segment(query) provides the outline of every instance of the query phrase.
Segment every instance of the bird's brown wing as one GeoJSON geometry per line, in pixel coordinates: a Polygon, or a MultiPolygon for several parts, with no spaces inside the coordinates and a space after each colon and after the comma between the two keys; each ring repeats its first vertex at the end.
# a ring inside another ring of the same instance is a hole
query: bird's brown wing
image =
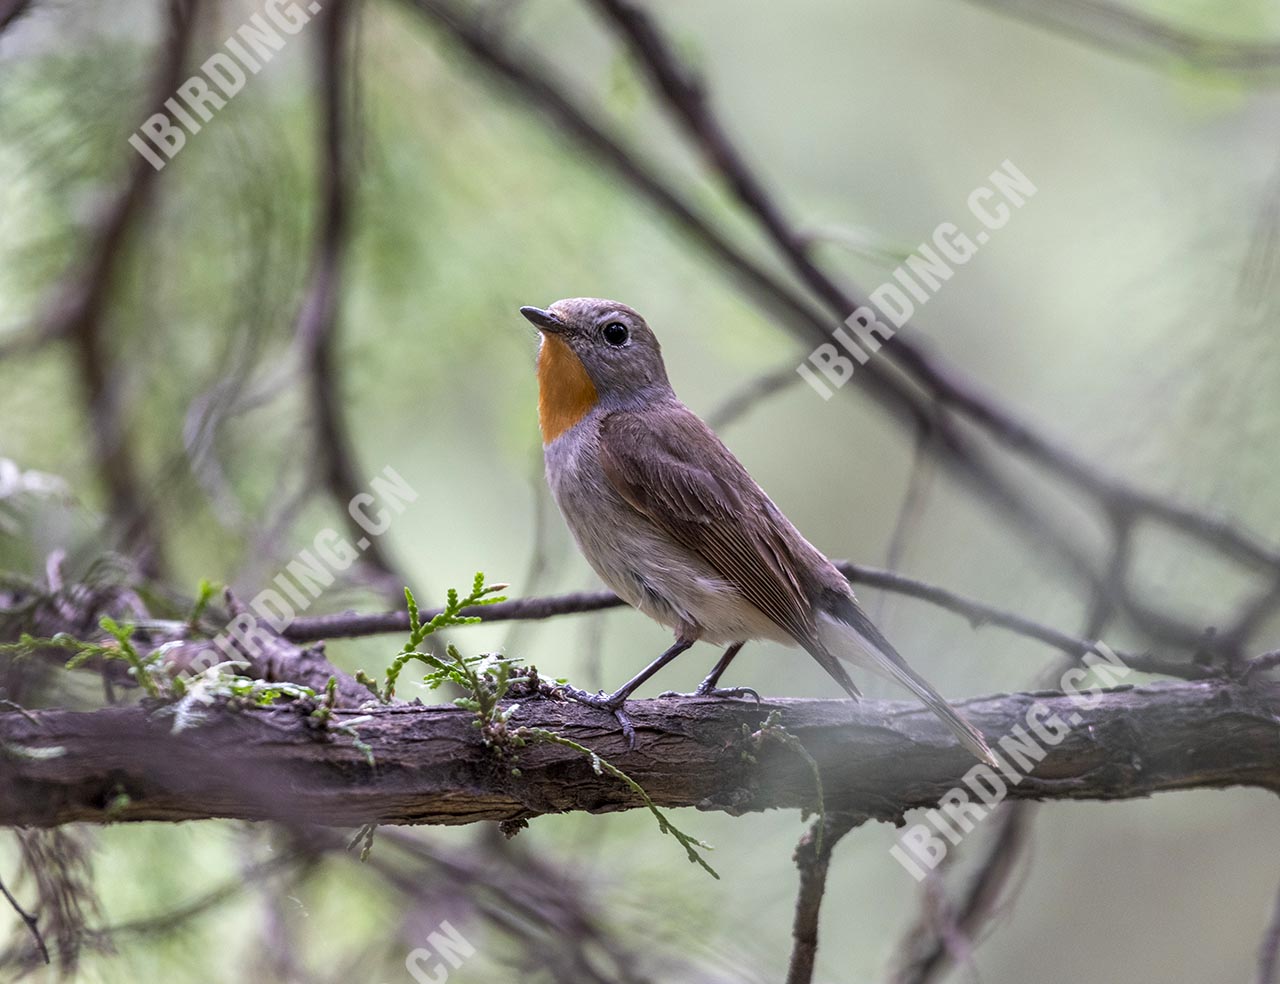
{"type": "Polygon", "coordinates": [[[664,404],[657,407],[609,414],[600,426],[600,458],[606,478],[630,505],[710,566],[764,614],[808,648],[815,638],[811,607],[801,587],[801,574],[789,538],[799,536],[733,455],[699,418],[680,404],[664,404]]]}

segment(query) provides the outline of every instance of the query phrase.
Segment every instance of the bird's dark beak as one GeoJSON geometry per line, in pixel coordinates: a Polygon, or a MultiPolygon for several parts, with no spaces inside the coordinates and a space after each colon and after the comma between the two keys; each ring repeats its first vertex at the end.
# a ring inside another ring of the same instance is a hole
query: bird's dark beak
{"type": "Polygon", "coordinates": [[[529,306],[520,307],[521,314],[536,327],[540,330],[555,333],[560,333],[566,331],[568,326],[559,318],[549,311],[529,306]]]}

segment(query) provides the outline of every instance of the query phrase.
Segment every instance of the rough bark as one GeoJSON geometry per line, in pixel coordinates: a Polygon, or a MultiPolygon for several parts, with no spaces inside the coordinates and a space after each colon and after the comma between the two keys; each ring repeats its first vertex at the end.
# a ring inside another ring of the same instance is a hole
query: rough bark
{"type": "MultiPolygon", "coordinates": [[[[600,812],[637,807],[641,801],[614,777],[595,773],[583,755],[565,747],[537,743],[519,751],[518,769],[483,745],[471,714],[449,706],[400,705],[375,709],[358,730],[377,760],[372,769],[349,737],[318,728],[302,709],[212,710],[200,725],[174,735],[171,717],[134,707],[78,712],[56,710],[0,713],[0,824],[53,825],[75,821],[178,820],[227,817],[353,825],[366,822],[455,824],[524,818],[571,810],[600,812]]],[[[523,703],[510,723],[554,730],[592,748],[637,779],[659,805],[740,812],[814,805],[814,782],[807,763],[780,742],[746,740],[773,708],[820,765],[828,810],[899,822],[907,809],[935,804],[974,763],[929,713],[911,704],[878,701],[776,700],[756,706],[749,702],[693,699],[636,701],[627,706],[638,733],[638,748],[629,752],[610,715],[574,704],[539,698],[523,703]]],[[[1280,684],[1195,681],[1110,690],[1091,709],[1053,693],[997,695],[964,703],[967,714],[995,741],[1026,722],[1037,706],[1078,723],[1009,794],[1018,799],[1125,799],[1176,789],[1249,785],[1280,791],[1280,684]]]]}

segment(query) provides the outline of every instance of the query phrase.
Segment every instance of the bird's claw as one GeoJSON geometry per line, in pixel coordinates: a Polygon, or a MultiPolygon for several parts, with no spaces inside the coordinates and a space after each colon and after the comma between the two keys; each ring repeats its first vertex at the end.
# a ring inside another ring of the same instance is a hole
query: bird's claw
{"type": "Polygon", "coordinates": [[[620,698],[616,695],[607,695],[602,692],[592,694],[576,688],[564,687],[564,693],[568,698],[583,705],[611,712],[619,724],[630,749],[634,750],[636,746],[636,737],[634,727],[624,710],[625,698],[620,698]]]}
{"type": "Polygon", "coordinates": [[[593,694],[570,686],[562,687],[564,695],[575,702],[589,706],[604,709],[611,709],[610,696],[601,691],[593,694]]]}
{"type": "Polygon", "coordinates": [[[715,698],[736,698],[751,697],[758,705],[761,701],[761,697],[754,689],[747,687],[719,688],[720,687],[702,685],[692,692],[667,691],[659,695],[662,698],[710,697],[715,698]]]}
{"type": "Polygon", "coordinates": [[[627,741],[629,751],[636,749],[636,736],[633,724],[625,712],[622,705],[613,710],[613,715],[620,725],[624,739],[627,741]]]}

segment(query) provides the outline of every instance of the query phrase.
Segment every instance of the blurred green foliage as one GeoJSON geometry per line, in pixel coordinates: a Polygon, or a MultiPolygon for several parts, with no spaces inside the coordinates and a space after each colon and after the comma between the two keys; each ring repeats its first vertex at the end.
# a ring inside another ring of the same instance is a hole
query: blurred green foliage
{"type": "MultiPolygon", "coordinates": [[[[1280,236],[1276,93],[1198,72],[1141,65],[963,3],[804,3],[741,10],[723,2],[657,8],[702,69],[728,124],[807,228],[850,230],[908,246],[963,215],[966,194],[1007,157],[1035,180],[1040,194],[921,311],[916,323],[936,348],[1100,465],[1273,533],[1280,529],[1275,483],[1280,414],[1276,236],[1280,236]]],[[[391,463],[421,495],[387,535],[419,595],[482,567],[526,595],[593,584],[541,490],[530,333],[515,308],[575,295],[615,296],[641,309],[661,336],[676,390],[703,415],[750,378],[804,354],[711,265],[560,134],[499,95],[402,8],[368,4],[361,17],[357,229],[342,304],[341,399],[368,475],[391,463]]],[[[321,497],[290,510],[312,456],[291,338],[316,212],[314,83],[304,33],[196,137],[161,175],[156,206],[130,245],[107,321],[119,387],[181,585],[206,577],[252,590],[337,514],[321,497]],[[287,516],[267,555],[251,543],[287,516]]],[[[1227,790],[1113,805],[1059,804],[1042,809],[1021,885],[972,961],[981,980],[1247,980],[1276,880],[1274,804],[1261,793],[1227,790]]],[[[155,5],[113,0],[95,5],[41,4],[0,40],[0,332],[33,324],[122,175],[156,44],[155,5]]],[[[786,963],[796,879],[790,852],[803,829],[795,815],[697,816],[698,833],[717,844],[722,883],[703,878],[636,815],[543,817],[519,836],[595,885],[603,919],[654,958],[681,951],[715,980],[779,980],[786,963]]],[[[911,437],[888,422],[855,383],[827,404],[799,385],[756,408],[724,436],[806,535],[833,555],[881,562],[912,465],[911,437]]],[[[37,576],[50,550],[71,547],[73,568],[97,555],[100,506],[76,379],[63,346],[0,360],[0,456],[62,479],[68,492],[19,491],[0,500],[0,568],[37,576]]],[[[964,489],[937,475],[898,565],[907,572],[1074,630],[1089,599],[964,489]]],[[[167,911],[235,875],[268,832],[212,823],[110,827],[89,833],[107,923],[167,911]]],[[[508,27],[540,48],[738,230],[746,230],[646,98],[646,88],[577,4],[537,2],[515,8],[508,27]]],[[[881,975],[921,893],[887,853],[895,832],[867,827],[846,839],[832,864],[818,979],[863,981],[881,975]]],[[[271,979],[257,959],[268,882],[168,934],[118,938],[118,954],[86,959],[84,981],[271,979]]],[[[456,628],[468,651],[502,649],[588,686],[616,684],[667,644],[662,630],[624,611],[527,625],[456,628]]],[[[1049,655],[913,602],[875,599],[886,631],[943,692],[956,696],[1023,686],[1049,655]]],[[[397,916],[377,877],[354,864],[319,868],[283,903],[284,919],[317,980],[383,935],[397,916]]],[[[1140,560],[1195,619],[1229,613],[1246,589],[1237,572],[1194,560],[1184,543],[1151,535],[1138,541],[1140,560]]],[[[1142,7],[1190,28],[1252,41],[1280,36],[1280,9],[1265,1],[1163,0],[1142,7]]],[[[753,644],[733,666],[734,681],[789,695],[831,695],[822,672],[794,652],[753,644]]],[[[479,951],[451,980],[510,980],[511,945],[483,924],[466,925],[479,951]]],[[[331,644],[329,655],[346,668],[383,664],[395,651],[386,639],[331,644]]],[[[829,263],[868,288],[888,275],[874,256],[827,246],[829,263]]],[[[686,688],[702,678],[714,655],[698,646],[658,679],[656,689],[686,688]]],[[[360,966],[361,981],[404,981],[403,950],[393,940],[360,966]]],[[[211,52],[252,7],[223,4],[195,48],[211,52]]],[[[382,606],[376,594],[355,587],[326,594],[316,610],[382,606]]],[[[478,844],[477,830],[432,831],[441,845],[478,844]]],[[[0,877],[13,871],[16,854],[0,840],[0,877]]]]}

